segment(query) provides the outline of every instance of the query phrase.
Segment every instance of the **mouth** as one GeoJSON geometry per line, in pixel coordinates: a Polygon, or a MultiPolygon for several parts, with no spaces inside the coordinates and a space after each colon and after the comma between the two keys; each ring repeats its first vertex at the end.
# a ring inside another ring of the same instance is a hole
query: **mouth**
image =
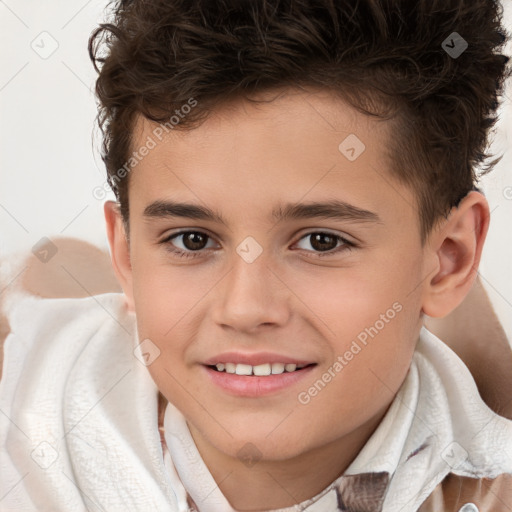
{"type": "Polygon", "coordinates": [[[284,373],[300,372],[306,368],[317,365],[314,363],[305,364],[287,363],[266,363],[255,365],[227,362],[225,363],[218,363],[214,365],[206,365],[215,372],[244,376],[248,376],[265,377],[273,375],[280,375],[284,373]]]}
{"type": "MultiPolygon", "coordinates": [[[[313,371],[318,363],[308,363],[303,361],[291,362],[264,362],[260,360],[254,365],[246,363],[222,362],[208,361],[212,364],[202,364],[211,383],[223,392],[230,396],[248,398],[262,398],[268,396],[275,396],[286,391],[291,391],[294,387],[298,388],[299,384],[313,371]]],[[[306,385],[301,384],[299,391],[306,385]]]]}

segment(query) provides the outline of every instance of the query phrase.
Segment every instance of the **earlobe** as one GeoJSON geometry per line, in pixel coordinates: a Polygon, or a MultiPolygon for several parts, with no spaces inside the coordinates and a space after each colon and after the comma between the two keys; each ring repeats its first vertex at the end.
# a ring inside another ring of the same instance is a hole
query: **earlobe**
{"type": "Polygon", "coordinates": [[[470,291],[476,277],[483,247],[489,224],[489,209],[487,201],[481,193],[472,190],[461,202],[458,207],[454,208],[445,222],[431,234],[430,247],[436,266],[436,273],[427,280],[424,292],[423,305],[423,312],[432,317],[444,317],[456,308],[470,291]]]}
{"type": "Polygon", "coordinates": [[[134,311],[134,307],[132,277],[132,271],[130,259],[130,249],[118,203],[111,201],[107,201],[104,206],[104,212],[106,223],[107,234],[110,248],[112,265],[116,276],[125,294],[129,310],[134,311]]]}

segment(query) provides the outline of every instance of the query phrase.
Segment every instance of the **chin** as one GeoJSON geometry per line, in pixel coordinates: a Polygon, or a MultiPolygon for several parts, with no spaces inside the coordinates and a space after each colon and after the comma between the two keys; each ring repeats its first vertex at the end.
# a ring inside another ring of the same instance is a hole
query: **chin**
{"type": "Polygon", "coordinates": [[[236,435],[227,442],[223,439],[216,447],[228,456],[239,459],[243,462],[247,460],[252,461],[261,461],[276,462],[288,460],[295,458],[308,451],[312,448],[306,445],[302,436],[295,435],[292,439],[287,431],[283,430],[279,436],[277,433],[268,435],[268,431],[262,432],[247,431],[247,435],[242,435],[242,431],[239,430],[236,435]]]}

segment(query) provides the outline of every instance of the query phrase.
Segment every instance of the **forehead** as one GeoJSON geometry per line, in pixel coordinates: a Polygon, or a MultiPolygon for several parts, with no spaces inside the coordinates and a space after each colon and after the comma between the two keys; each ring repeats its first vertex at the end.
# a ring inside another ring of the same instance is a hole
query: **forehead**
{"type": "MultiPolygon", "coordinates": [[[[140,115],[136,116],[133,132],[133,150],[149,135],[156,135],[159,142],[178,143],[182,145],[188,142],[199,146],[206,145],[215,139],[222,138],[228,130],[238,132],[222,142],[235,144],[248,127],[252,138],[261,140],[262,131],[269,133],[271,129],[275,144],[283,144],[283,137],[290,140],[295,137],[305,142],[303,137],[306,133],[309,140],[316,145],[327,131],[341,140],[347,135],[354,134],[367,139],[372,143],[382,140],[382,150],[387,146],[387,140],[393,133],[392,121],[385,121],[360,113],[339,96],[325,89],[278,88],[274,90],[261,92],[248,99],[235,98],[225,101],[209,112],[207,119],[200,125],[191,129],[186,124],[187,114],[196,108],[200,110],[204,108],[199,101],[193,100],[197,107],[190,107],[186,104],[168,115],[168,120],[158,123],[150,121],[140,115]]],[[[300,151],[300,147],[296,147],[296,151],[300,151]]],[[[308,145],[303,150],[310,149],[308,145]]]]}
{"type": "Polygon", "coordinates": [[[388,151],[392,128],[389,121],[381,121],[358,112],[341,99],[325,91],[308,91],[286,90],[278,93],[267,93],[259,96],[261,103],[239,100],[228,102],[214,110],[201,125],[190,130],[175,128],[168,122],[167,128],[139,116],[134,129],[132,151],[137,151],[150,141],[151,148],[137,164],[130,177],[130,207],[169,196],[206,203],[212,202],[229,210],[229,198],[237,203],[238,213],[242,204],[247,210],[260,211],[263,204],[271,202],[274,214],[276,204],[283,202],[296,202],[300,199],[336,199],[359,203],[359,207],[371,210],[391,208],[401,202],[413,207],[413,196],[391,175],[388,151]]]}

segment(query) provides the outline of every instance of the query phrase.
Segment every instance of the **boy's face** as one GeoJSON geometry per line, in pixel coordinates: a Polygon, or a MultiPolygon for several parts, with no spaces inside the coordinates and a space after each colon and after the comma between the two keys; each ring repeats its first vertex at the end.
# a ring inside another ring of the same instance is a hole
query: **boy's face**
{"type": "Polygon", "coordinates": [[[175,130],[163,135],[159,125],[138,119],[133,150],[152,147],[132,171],[129,188],[131,269],[126,294],[135,307],[140,341],[147,339],[151,359],[161,351],[148,368],[162,393],[184,413],[197,444],[230,456],[244,456],[243,447],[266,459],[283,460],[351,438],[355,446],[365,441],[386,410],[407,374],[421,324],[423,285],[431,270],[420,241],[418,217],[413,192],[393,179],[386,154],[392,132],[388,125],[358,113],[326,92],[290,92],[266,104],[236,103],[226,106],[190,132],[175,130]],[[310,365],[300,371],[271,376],[244,376],[215,372],[210,363],[237,363],[237,357],[269,371],[265,363],[294,362],[310,365]],[[225,223],[205,217],[172,216],[170,209],[150,207],[156,202],[184,203],[219,214],[225,223]],[[339,216],[316,216],[313,209],[301,216],[276,217],[289,207],[339,201],[339,216]],[[179,257],[172,249],[186,251],[196,257],[179,257]],[[179,232],[188,232],[187,236],[168,237],[179,232]]]}

